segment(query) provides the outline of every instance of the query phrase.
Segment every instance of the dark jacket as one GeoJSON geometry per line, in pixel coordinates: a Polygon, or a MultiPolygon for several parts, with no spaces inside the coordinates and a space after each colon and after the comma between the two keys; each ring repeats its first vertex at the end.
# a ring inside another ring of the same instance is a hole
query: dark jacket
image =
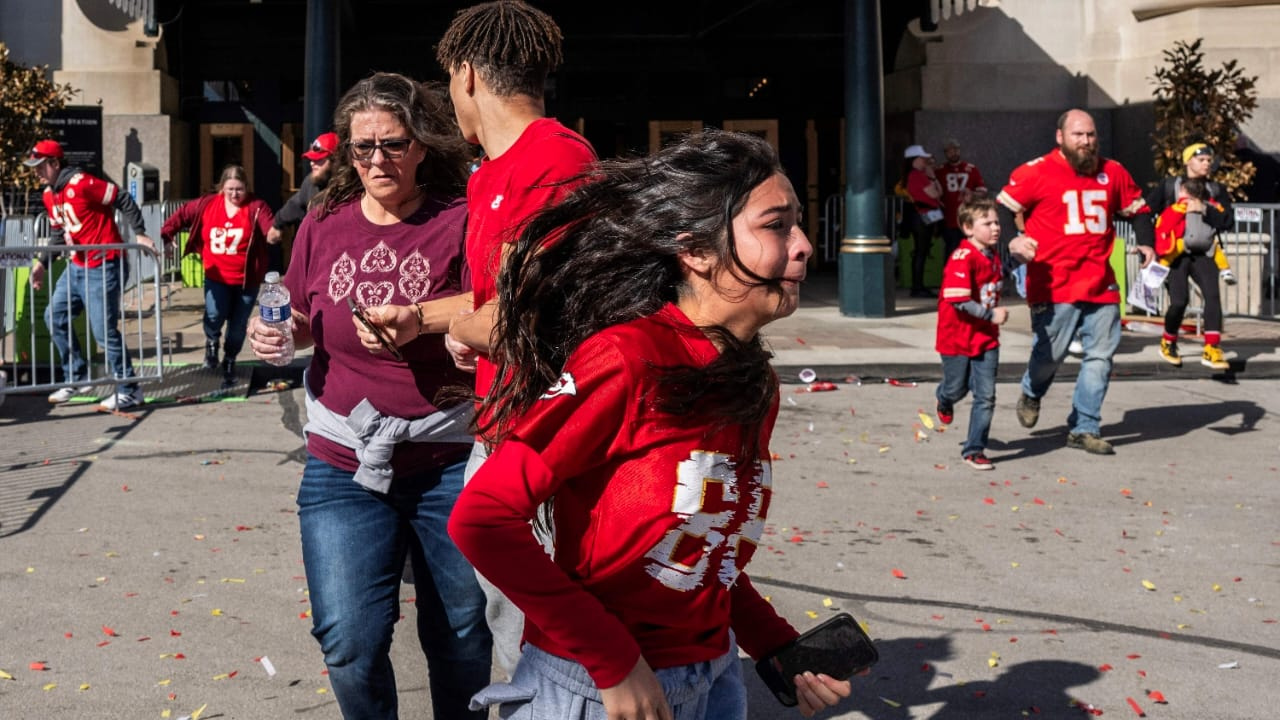
{"type": "MultiPolygon", "coordinates": [[[[1219,232],[1231,230],[1234,225],[1234,213],[1230,195],[1225,186],[1217,182],[1207,181],[1207,185],[1212,202],[1206,204],[1204,215],[1205,222],[1219,232]]],[[[1178,187],[1187,179],[1184,175],[1165,178],[1149,191],[1146,200],[1156,218],[1168,207],[1177,202],[1178,187]]]]}
{"type": "Polygon", "coordinates": [[[316,185],[312,176],[308,174],[304,179],[297,192],[289,198],[274,218],[273,227],[282,230],[288,227],[299,225],[305,217],[311,200],[320,192],[321,188],[316,185]]]}
{"type": "MultiPolygon", "coordinates": [[[[266,202],[249,194],[243,207],[250,213],[250,223],[253,229],[247,249],[244,288],[258,287],[268,270],[269,258],[265,235],[272,227],[273,215],[266,202]]],[[[190,231],[182,254],[201,254],[204,242],[201,232],[204,212],[211,202],[222,201],[222,193],[214,193],[185,203],[165,221],[161,231],[161,237],[167,243],[173,242],[177,234],[184,229],[190,231]]]]}

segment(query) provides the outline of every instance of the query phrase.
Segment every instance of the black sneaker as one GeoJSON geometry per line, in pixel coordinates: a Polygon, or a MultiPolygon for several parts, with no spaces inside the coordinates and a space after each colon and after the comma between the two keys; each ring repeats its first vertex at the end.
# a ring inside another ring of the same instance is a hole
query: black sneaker
{"type": "Polygon", "coordinates": [[[214,370],[218,365],[218,344],[215,342],[210,342],[206,341],[206,350],[202,367],[206,370],[214,370]]]}
{"type": "Polygon", "coordinates": [[[1093,433],[1068,433],[1067,448],[1081,449],[1091,454],[1104,455],[1111,455],[1115,454],[1112,445],[1098,435],[1093,433]]]}
{"type": "Polygon", "coordinates": [[[974,470],[983,471],[990,471],[994,469],[994,465],[990,459],[986,457],[984,453],[980,452],[963,457],[963,462],[974,470]]]}
{"type": "Polygon", "coordinates": [[[1020,396],[1016,406],[1016,412],[1019,423],[1026,428],[1032,428],[1037,424],[1040,410],[1040,399],[1027,396],[1025,393],[1020,396]]]}

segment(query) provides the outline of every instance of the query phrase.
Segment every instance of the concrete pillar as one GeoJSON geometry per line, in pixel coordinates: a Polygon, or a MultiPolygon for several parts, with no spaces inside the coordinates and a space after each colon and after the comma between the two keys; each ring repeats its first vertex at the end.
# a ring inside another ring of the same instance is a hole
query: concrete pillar
{"type": "Polygon", "coordinates": [[[337,100],[339,44],[339,26],[338,21],[339,3],[335,0],[307,0],[305,52],[304,143],[308,144],[319,135],[332,129],[332,119],[337,100]]]}

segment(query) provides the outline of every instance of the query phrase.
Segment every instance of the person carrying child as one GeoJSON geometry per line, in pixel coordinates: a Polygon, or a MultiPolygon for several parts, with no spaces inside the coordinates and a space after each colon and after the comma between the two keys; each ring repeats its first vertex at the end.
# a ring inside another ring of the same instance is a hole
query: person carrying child
{"type": "MultiPolygon", "coordinates": [[[[1204,213],[1204,220],[1218,232],[1230,230],[1235,222],[1230,193],[1223,184],[1208,179],[1213,167],[1215,157],[1213,148],[1203,143],[1194,143],[1183,149],[1182,156],[1185,168],[1183,174],[1165,178],[1151,190],[1146,200],[1152,211],[1157,217],[1166,209],[1178,200],[1180,185],[1192,179],[1204,180],[1208,192],[1215,204],[1207,207],[1204,213]]],[[[1235,285],[1237,280],[1220,245],[1215,243],[1213,258],[1220,277],[1227,285],[1235,285]]]]}
{"type": "Polygon", "coordinates": [[[942,358],[943,378],[936,391],[938,420],[945,426],[953,421],[955,404],[971,392],[973,397],[967,438],[961,452],[964,463],[975,470],[988,471],[995,467],[985,454],[995,403],[995,385],[999,355],[999,326],[1007,322],[1008,310],[998,305],[1002,287],[1002,265],[996,249],[1000,234],[1000,224],[994,200],[985,195],[978,195],[963,203],[958,210],[958,221],[966,237],[948,259],[943,270],[939,299],[936,347],[942,358]]]}
{"type": "Polygon", "coordinates": [[[1160,264],[1170,269],[1165,283],[1170,294],[1159,351],[1165,362],[1181,367],[1182,361],[1177,345],[1177,337],[1189,300],[1188,278],[1194,279],[1203,295],[1204,345],[1200,362],[1210,368],[1224,370],[1230,367],[1220,347],[1223,318],[1217,270],[1226,262],[1216,236],[1218,230],[1208,222],[1209,215],[1223,212],[1222,205],[1211,197],[1207,180],[1197,177],[1186,179],[1177,186],[1177,201],[1161,212],[1156,224],[1155,250],[1160,264]]]}

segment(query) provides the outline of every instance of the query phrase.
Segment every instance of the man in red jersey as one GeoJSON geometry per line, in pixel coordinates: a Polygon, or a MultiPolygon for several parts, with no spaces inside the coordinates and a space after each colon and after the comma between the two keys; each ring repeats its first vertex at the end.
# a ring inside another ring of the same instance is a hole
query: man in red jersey
{"type": "Polygon", "coordinates": [[[1108,386],[1112,360],[1120,340],[1119,289],[1109,261],[1114,240],[1113,218],[1118,215],[1131,219],[1144,265],[1154,260],[1152,218],[1139,187],[1119,162],[1099,156],[1096,123],[1086,111],[1074,109],[1060,115],[1056,136],[1058,148],[1015,169],[997,199],[1002,208],[1001,226],[1012,232],[1016,212],[1024,215],[1026,233],[1011,239],[1009,249],[1014,258],[1027,264],[1026,287],[1034,337],[1031,354],[1022,381],[1016,416],[1023,427],[1031,428],[1038,422],[1040,401],[1049,388],[1075,334],[1079,331],[1084,350],[1068,422],[1067,446],[1103,456],[1115,453],[1110,443],[1100,436],[1101,409],[1108,386]]]}
{"type": "MultiPolygon", "coordinates": [[[[497,372],[487,355],[497,304],[497,275],[507,250],[529,218],[564,195],[574,186],[569,181],[582,175],[597,159],[587,140],[547,115],[543,93],[547,76],[562,61],[560,29],[549,15],[519,0],[498,0],[460,10],[437,46],[437,59],[450,76],[449,89],[460,129],[467,140],[482,147],[485,156],[468,182],[466,251],[473,291],[471,312],[453,315],[445,341],[461,368],[475,368],[477,397],[487,395],[497,372]]],[[[481,582],[489,599],[486,616],[494,637],[494,660],[502,670],[512,673],[519,658],[523,614],[482,577],[481,582]]],[[[478,440],[465,476],[468,481],[488,455],[483,440],[478,440]]]]}
{"type": "MultiPolygon", "coordinates": [[[[133,366],[118,325],[120,294],[129,272],[122,250],[91,251],[72,249],[66,271],[59,278],[44,316],[64,366],[64,381],[68,384],[48,396],[49,403],[60,404],[92,391],[87,364],[75,333],[71,328],[72,318],[84,310],[95,342],[104,348],[109,369],[117,382],[134,376],[133,366]]],[[[147,235],[141,212],[133,198],[116,185],[73,166],[64,166],[64,154],[57,140],[47,139],[38,141],[24,162],[45,184],[42,197],[52,229],[49,245],[77,247],[123,243],[114,215],[119,209],[135,232],[135,241],[148,247],[155,247],[147,235]]],[[[143,396],[136,382],[122,382],[101,404],[102,410],[121,410],[143,403],[143,396]]],[[[31,281],[36,290],[42,286],[49,257],[36,259],[31,281]]]]}
{"type": "Polygon", "coordinates": [[[976,165],[962,159],[958,140],[951,138],[944,143],[945,163],[936,168],[935,174],[942,186],[943,226],[942,234],[944,242],[945,257],[949,258],[965,236],[958,219],[958,212],[960,205],[968,200],[975,193],[983,193],[987,191],[982,175],[976,165]]]}

